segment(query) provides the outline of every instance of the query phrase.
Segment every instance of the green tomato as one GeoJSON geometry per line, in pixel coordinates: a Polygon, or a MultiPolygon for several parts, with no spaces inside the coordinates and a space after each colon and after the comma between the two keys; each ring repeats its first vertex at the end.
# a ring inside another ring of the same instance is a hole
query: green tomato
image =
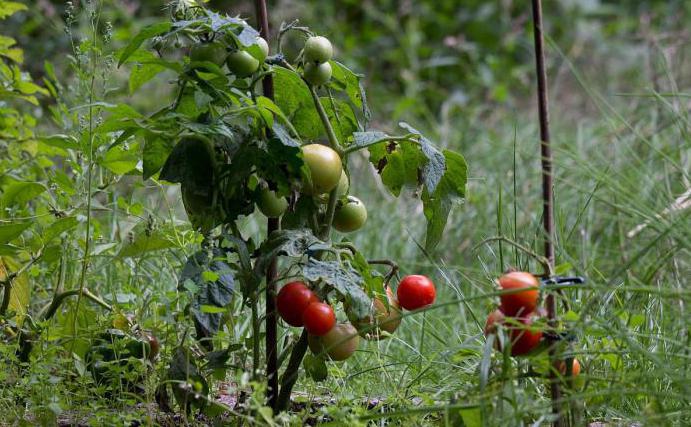
{"type": "Polygon", "coordinates": [[[254,56],[260,63],[264,62],[269,53],[269,46],[267,42],[264,38],[260,37],[256,37],[256,44],[259,48],[261,54],[254,56]]]}
{"type": "Polygon", "coordinates": [[[306,62],[320,64],[329,61],[333,55],[333,47],[330,41],[326,38],[322,36],[314,36],[308,38],[305,44],[304,51],[304,57],[306,62]]]}
{"type": "Polygon", "coordinates": [[[265,188],[260,190],[257,199],[257,205],[260,211],[266,216],[271,218],[280,217],[286,210],[288,206],[288,202],[285,197],[278,197],[275,192],[265,188]]]}
{"type": "Polygon", "coordinates": [[[347,202],[343,205],[339,205],[336,210],[333,221],[333,225],[338,231],[346,233],[358,230],[365,224],[367,217],[367,211],[365,205],[356,197],[349,196],[347,202]]]}
{"type": "Polygon", "coordinates": [[[304,161],[310,171],[311,181],[311,185],[305,185],[303,188],[303,193],[316,195],[330,192],[338,185],[342,171],[342,165],[340,157],[332,148],[319,144],[309,144],[301,148],[304,161]]]}
{"type": "Polygon", "coordinates": [[[331,360],[338,361],[342,361],[347,359],[354,354],[359,345],[359,337],[357,329],[348,323],[343,323],[335,325],[327,334],[321,336],[309,335],[308,340],[309,348],[315,355],[324,354],[328,355],[331,360]]]}
{"type": "Polygon", "coordinates": [[[206,43],[208,44],[197,45],[193,47],[190,53],[190,59],[194,62],[210,62],[220,66],[222,66],[225,60],[226,60],[227,52],[224,46],[218,43],[206,43]]]}
{"type": "Polygon", "coordinates": [[[305,79],[310,85],[315,86],[319,86],[328,83],[331,78],[332,74],[332,68],[329,62],[325,62],[318,65],[316,65],[313,63],[306,63],[304,69],[303,75],[305,79]]]}
{"type": "Polygon", "coordinates": [[[259,69],[260,62],[249,53],[241,50],[238,50],[231,53],[227,56],[226,62],[229,70],[239,78],[244,78],[250,76],[259,69]]]}

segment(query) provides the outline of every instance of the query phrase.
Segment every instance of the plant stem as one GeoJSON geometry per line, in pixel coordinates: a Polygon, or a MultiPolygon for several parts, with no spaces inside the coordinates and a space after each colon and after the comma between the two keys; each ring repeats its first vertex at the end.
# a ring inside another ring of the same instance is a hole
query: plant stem
{"type": "MultiPolygon", "coordinates": [[[[277,334],[277,325],[275,299],[276,291],[277,263],[275,258],[270,262],[266,272],[266,284],[265,297],[266,301],[265,336],[266,355],[267,365],[266,373],[267,377],[267,390],[266,395],[270,407],[276,410],[276,406],[278,393],[277,334]]],[[[266,0],[255,0],[255,8],[260,34],[265,40],[269,41],[269,24],[266,0]]],[[[271,75],[267,75],[262,81],[263,95],[272,100],[274,99],[273,79],[271,75]]],[[[267,236],[279,229],[280,225],[279,219],[275,218],[269,218],[267,224],[267,236]]]]}
{"type": "Polygon", "coordinates": [[[71,296],[76,296],[80,297],[83,296],[109,311],[112,311],[112,307],[101,298],[91,292],[88,288],[84,287],[83,289],[74,289],[62,292],[56,295],[49,306],[44,312],[39,314],[39,319],[42,321],[49,320],[55,314],[57,310],[64,301],[66,299],[71,296]]]}
{"type": "Polygon", "coordinates": [[[288,365],[281,380],[281,388],[277,403],[277,410],[282,411],[287,410],[290,399],[292,389],[298,378],[299,368],[308,346],[308,335],[306,330],[303,330],[299,340],[295,344],[289,360],[288,365]]]}
{"type": "Polygon", "coordinates": [[[82,264],[78,286],[79,290],[75,310],[75,314],[72,327],[73,329],[73,339],[71,347],[73,349],[77,334],[76,322],[77,324],[78,313],[85,285],[85,281],[90,259],[92,198],[93,156],[93,148],[94,136],[93,132],[94,118],[94,111],[93,109],[97,62],[98,56],[96,50],[98,30],[97,29],[100,18],[100,14],[97,13],[95,19],[91,19],[92,42],[91,53],[91,78],[89,86],[88,131],[88,146],[87,173],[87,192],[86,231],[82,264]]]}
{"type": "Polygon", "coordinates": [[[316,109],[324,127],[326,131],[329,142],[330,147],[339,154],[340,157],[343,158],[344,153],[340,145],[335,133],[334,129],[329,120],[328,116],[314,87],[308,84],[309,89],[313,99],[316,109]]]}
{"type": "MultiPolygon", "coordinates": [[[[554,215],[554,201],[552,168],[552,156],[550,144],[548,99],[546,79],[542,10],[541,0],[532,0],[534,38],[538,92],[538,107],[540,127],[542,176],[543,219],[544,239],[544,252],[551,274],[555,260],[555,254],[554,243],[555,235],[553,213],[554,215]]],[[[561,392],[558,380],[555,373],[550,370],[550,387],[553,413],[556,417],[554,425],[558,427],[565,425],[561,407],[561,392]]],[[[557,326],[555,297],[553,293],[548,293],[546,300],[549,326],[554,330],[557,326]]],[[[550,362],[552,366],[557,357],[556,342],[552,341],[549,348],[550,362]]]]}

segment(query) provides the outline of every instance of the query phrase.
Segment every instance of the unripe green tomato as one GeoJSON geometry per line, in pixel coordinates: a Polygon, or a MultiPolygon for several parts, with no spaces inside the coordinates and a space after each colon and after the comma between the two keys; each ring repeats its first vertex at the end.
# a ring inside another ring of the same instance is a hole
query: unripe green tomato
{"type": "Polygon", "coordinates": [[[315,63],[320,64],[329,61],[333,55],[333,47],[330,41],[326,38],[322,36],[314,36],[308,38],[305,44],[304,53],[305,62],[310,63],[315,63]]]}
{"type": "Polygon", "coordinates": [[[305,79],[310,85],[315,86],[319,86],[328,83],[331,78],[332,74],[332,68],[329,62],[325,62],[318,65],[311,63],[306,63],[304,69],[303,75],[305,79]]]}
{"type": "Polygon", "coordinates": [[[209,43],[205,44],[197,45],[193,47],[190,53],[190,60],[196,62],[211,62],[217,65],[222,66],[225,60],[226,60],[227,52],[224,46],[218,43],[209,43]]]}
{"type": "Polygon", "coordinates": [[[254,56],[260,63],[264,62],[269,53],[269,46],[266,40],[262,37],[257,37],[256,39],[256,43],[260,50],[260,54],[255,56],[254,56]]]}
{"type": "Polygon", "coordinates": [[[257,205],[260,211],[267,217],[272,218],[280,217],[286,210],[288,206],[288,202],[285,197],[278,197],[275,192],[267,188],[260,190],[257,199],[257,205]]]}
{"type": "Polygon", "coordinates": [[[249,53],[241,50],[237,50],[228,54],[226,61],[229,70],[239,78],[244,78],[249,76],[256,72],[260,65],[260,62],[249,53]]]}
{"type": "Polygon", "coordinates": [[[357,198],[349,195],[347,202],[343,205],[337,207],[333,220],[333,225],[338,231],[346,233],[355,231],[361,228],[365,224],[367,217],[367,211],[365,205],[357,198]]]}
{"type": "Polygon", "coordinates": [[[321,336],[309,335],[308,340],[309,348],[315,355],[324,354],[328,355],[331,360],[338,361],[342,361],[347,359],[352,356],[359,346],[359,338],[358,331],[349,323],[336,324],[326,335],[321,336]]]}
{"type": "Polygon", "coordinates": [[[303,159],[310,171],[311,181],[311,185],[308,184],[303,187],[303,193],[316,195],[330,192],[337,186],[341,176],[342,170],[342,165],[340,157],[332,148],[319,144],[310,144],[302,147],[303,159]]]}

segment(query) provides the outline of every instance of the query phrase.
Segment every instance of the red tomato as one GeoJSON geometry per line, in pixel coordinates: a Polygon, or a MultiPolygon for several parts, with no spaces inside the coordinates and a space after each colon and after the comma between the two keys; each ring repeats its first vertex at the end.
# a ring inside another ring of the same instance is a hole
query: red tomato
{"type": "Polygon", "coordinates": [[[403,278],[398,287],[397,294],[400,306],[408,310],[413,310],[424,307],[433,303],[435,299],[436,293],[435,285],[428,277],[421,275],[410,275],[403,278]]]}
{"type": "Polygon", "coordinates": [[[333,308],[328,304],[320,302],[313,302],[304,310],[302,318],[304,326],[308,333],[317,336],[322,336],[327,334],[336,324],[336,318],[333,308]]]}
{"type": "Polygon", "coordinates": [[[277,310],[282,319],[292,326],[303,326],[302,316],[304,311],[311,303],[319,301],[317,295],[312,291],[302,282],[291,282],[282,287],[277,296],[276,302],[277,310]]]}
{"type": "MultiPolygon", "coordinates": [[[[501,302],[501,309],[507,316],[526,316],[531,313],[536,309],[539,295],[539,290],[535,288],[503,295],[500,296],[501,302]]],[[[512,272],[499,277],[499,284],[502,290],[508,291],[539,286],[539,282],[532,274],[524,272],[512,272]]]]}
{"type": "Polygon", "coordinates": [[[519,322],[519,325],[511,325],[509,328],[509,337],[511,341],[511,356],[519,356],[527,354],[539,345],[542,337],[542,330],[532,328],[533,320],[532,312],[529,316],[515,319],[519,322]]]}

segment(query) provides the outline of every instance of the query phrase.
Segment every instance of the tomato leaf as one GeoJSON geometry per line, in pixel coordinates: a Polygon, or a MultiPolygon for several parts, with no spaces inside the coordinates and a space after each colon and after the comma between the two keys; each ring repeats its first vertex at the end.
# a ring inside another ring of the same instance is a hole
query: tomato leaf
{"type": "Polygon", "coordinates": [[[5,207],[16,205],[23,205],[37,197],[46,191],[46,187],[41,183],[37,182],[19,181],[15,181],[3,188],[2,203],[5,207]]]}
{"type": "Polygon", "coordinates": [[[346,299],[346,303],[353,308],[354,314],[359,318],[367,316],[370,311],[371,300],[363,290],[364,281],[361,275],[348,262],[340,263],[337,261],[322,261],[311,257],[303,268],[303,277],[307,280],[313,282],[322,281],[331,286],[346,299]]]}
{"type": "Polygon", "coordinates": [[[297,74],[291,71],[281,68],[275,67],[274,72],[275,103],[281,110],[286,113],[287,119],[291,122],[301,138],[307,140],[313,140],[319,138],[325,131],[317,113],[312,97],[307,86],[297,74]]]}
{"type": "Polygon", "coordinates": [[[221,326],[222,313],[226,311],[225,308],[232,300],[235,284],[234,271],[222,259],[219,251],[211,260],[208,251],[203,250],[189,257],[179,276],[179,289],[184,291],[186,281],[191,281],[195,285],[196,289],[190,309],[197,332],[198,339],[210,337],[217,333],[221,326]]]}

